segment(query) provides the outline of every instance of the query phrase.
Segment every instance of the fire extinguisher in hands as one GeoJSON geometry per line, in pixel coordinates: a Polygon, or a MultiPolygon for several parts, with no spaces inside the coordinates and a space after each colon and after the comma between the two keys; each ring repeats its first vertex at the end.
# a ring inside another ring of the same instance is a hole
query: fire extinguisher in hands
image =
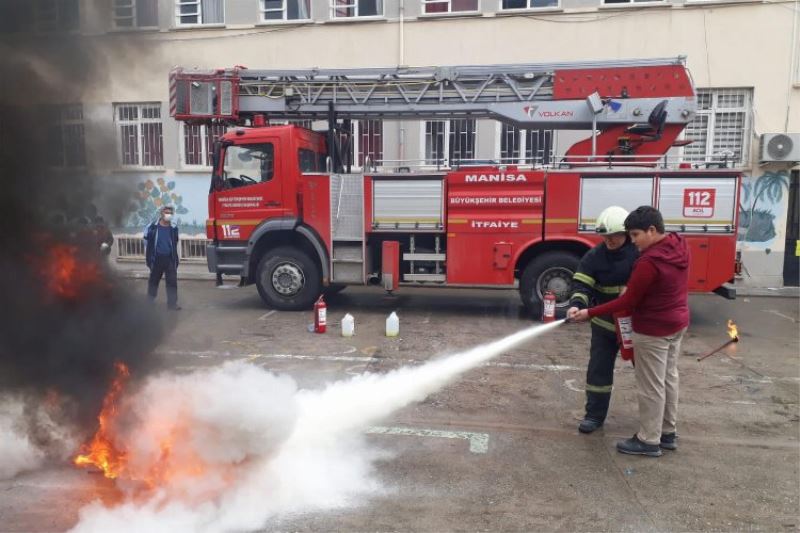
{"type": "Polygon", "coordinates": [[[630,361],[635,364],[634,359],[634,352],[632,322],[632,317],[630,312],[626,310],[618,312],[613,314],[620,350],[620,354],[623,360],[630,361]]]}

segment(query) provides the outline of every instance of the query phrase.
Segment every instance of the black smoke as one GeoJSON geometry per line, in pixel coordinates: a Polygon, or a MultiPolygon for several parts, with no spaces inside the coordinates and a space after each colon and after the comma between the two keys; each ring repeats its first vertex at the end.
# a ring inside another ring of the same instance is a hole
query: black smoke
{"type": "MultiPolygon", "coordinates": [[[[19,2],[3,2],[0,29],[0,393],[20,395],[40,402],[52,397],[65,408],[63,414],[85,432],[92,432],[107,389],[115,374],[115,362],[125,362],[134,378],[141,378],[159,364],[153,352],[168,329],[163,311],[146,303],[142,287],[116,276],[100,246],[108,238],[106,221],[124,218],[125,213],[112,204],[98,208],[96,198],[124,198],[124,194],[108,190],[108,181],[94,171],[90,161],[74,170],[64,170],[64,157],[77,157],[75,152],[66,155],[58,137],[61,122],[60,105],[80,103],[96,84],[105,84],[102,57],[93,38],[69,33],[46,35],[18,30],[9,20],[24,21],[32,2],[19,2]],[[58,271],[58,260],[66,255],[77,262],[75,270],[58,271]]],[[[80,2],[81,8],[92,9],[91,2],[80,2]]]]}

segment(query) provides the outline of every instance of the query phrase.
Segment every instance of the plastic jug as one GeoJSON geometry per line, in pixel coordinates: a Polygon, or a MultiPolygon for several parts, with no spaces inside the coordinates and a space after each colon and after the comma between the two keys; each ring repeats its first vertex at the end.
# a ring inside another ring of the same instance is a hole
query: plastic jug
{"type": "Polygon", "coordinates": [[[386,337],[393,337],[399,335],[399,319],[396,312],[392,312],[386,320],[386,337]]]}
{"type": "Polygon", "coordinates": [[[354,335],[354,317],[348,313],[343,318],[341,322],[341,335],[344,337],[350,337],[354,335]]]}

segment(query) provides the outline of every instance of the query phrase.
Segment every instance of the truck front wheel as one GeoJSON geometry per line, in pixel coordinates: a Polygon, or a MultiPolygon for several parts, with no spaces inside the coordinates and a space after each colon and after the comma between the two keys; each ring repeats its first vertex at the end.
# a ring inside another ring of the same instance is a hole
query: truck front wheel
{"type": "Polygon", "coordinates": [[[556,297],[556,316],[561,319],[565,316],[571,293],[571,282],[573,274],[577,270],[580,260],[577,255],[567,252],[546,252],[534,258],[525,268],[520,279],[519,288],[520,296],[523,304],[536,317],[540,317],[542,310],[542,301],[544,293],[549,290],[553,291],[556,297]]]}
{"type": "Polygon", "coordinates": [[[322,290],[321,276],[318,266],[307,254],[295,248],[289,247],[279,247],[264,254],[257,267],[256,284],[260,296],[269,307],[280,310],[291,311],[309,309],[318,298],[322,290]]]}

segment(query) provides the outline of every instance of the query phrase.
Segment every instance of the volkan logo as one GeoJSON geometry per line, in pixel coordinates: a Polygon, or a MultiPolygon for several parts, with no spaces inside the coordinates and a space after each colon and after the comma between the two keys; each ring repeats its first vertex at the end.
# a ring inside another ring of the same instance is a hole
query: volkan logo
{"type": "Polygon", "coordinates": [[[523,108],[524,112],[526,113],[529,118],[534,118],[539,106],[533,105],[535,106],[527,106],[523,108]]]}

